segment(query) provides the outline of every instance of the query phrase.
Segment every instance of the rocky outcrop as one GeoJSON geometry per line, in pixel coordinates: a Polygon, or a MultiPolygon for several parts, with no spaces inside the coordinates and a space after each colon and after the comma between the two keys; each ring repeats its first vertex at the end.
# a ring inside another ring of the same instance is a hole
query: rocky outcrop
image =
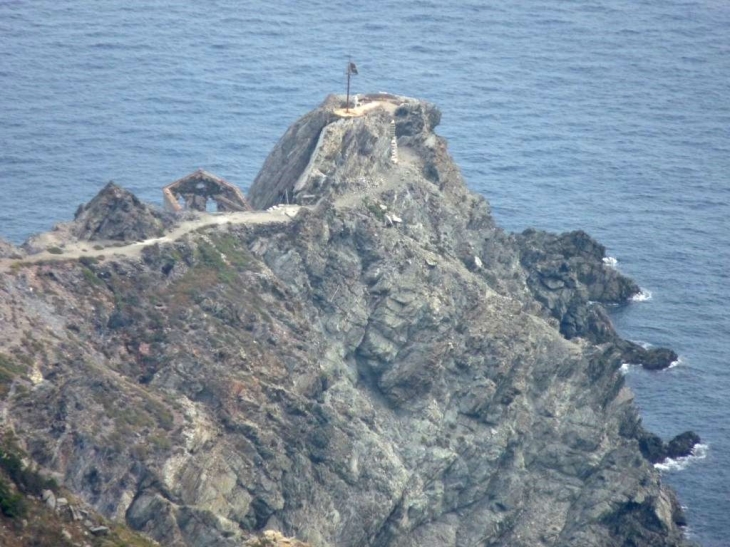
{"type": "Polygon", "coordinates": [[[528,286],[536,298],[560,324],[560,332],[567,338],[583,337],[597,344],[610,343],[620,350],[623,362],[642,365],[648,370],[659,370],[668,367],[679,358],[674,351],[666,348],[645,348],[635,343],[622,339],[616,332],[604,307],[594,304],[611,305],[624,304],[633,296],[639,293],[640,289],[636,283],[605,263],[605,247],[594,240],[583,231],[578,231],[557,235],[530,229],[516,236],[521,262],[528,273],[528,286]]]}
{"type": "Polygon", "coordinates": [[[658,436],[642,428],[637,434],[641,451],[645,458],[652,463],[659,463],[664,461],[668,458],[674,459],[689,456],[693,453],[694,447],[702,442],[699,435],[692,431],[688,431],[678,435],[666,443],[658,436]]]}
{"type": "Polygon", "coordinates": [[[20,428],[31,457],[108,517],[121,520],[166,545],[235,546],[271,529],[317,546],[535,546],[684,545],[680,504],[640,449],[641,422],[621,373],[622,349],[600,303],[626,298],[636,285],[601,266],[602,248],[582,233],[554,236],[538,233],[510,236],[496,226],[485,199],[469,192],[434,127],[441,117],[433,105],[412,99],[390,98],[358,118],[336,118],[330,101],[295,124],[274,149],[251,190],[251,201],[260,209],[281,200],[282,194],[307,206],[290,223],[219,224],[143,250],[141,257],[28,264],[0,277],[0,307],[9,319],[0,333],[0,343],[12,365],[5,425],[20,428]],[[391,161],[390,130],[395,119],[399,162],[391,161]]]}
{"type": "Polygon", "coordinates": [[[640,364],[645,368],[649,370],[662,370],[667,368],[677,361],[679,357],[673,350],[666,348],[645,348],[635,343],[628,341],[621,340],[616,342],[622,350],[623,359],[626,363],[635,364],[640,364]]]}
{"type": "Polygon", "coordinates": [[[89,534],[106,539],[95,545],[121,545],[139,547],[153,547],[154,543],[131,531],[122,523],[112,524],[88,507],[74,499],[68,499],[61,495],[68,495],[66,490],[60,488],[55,481],[39,473],[18,450],[13,437],[6,431],[0,431],[0,545],[18,547],[52,546],[57,547],[75,547],[87,544],[89,534]]]}
{"type": "Polygon", "coordinates": [[[92,241],[109,240],[131,242],[161,236],[174,222],[174,216],[159,210],[142,202],[129,191],[110,181],[88,204],[80,206],[75,215],[74,221],[71,226],[71,234],[81,240],[92,241]]]}
{"type": "Polygon", "coordinates": [[[0,239],[0,258],[21,258],[23,254],[22,251],[10,243],[4,240],[0,239]]]}
{"type": "Polygon", "coordinates": [[[339,103],[334,96],[327,99],[322,107],[310,112],[292,125],[281,139],[267,158],[265,163],[250,189],[248,198],[253,207],[257,209],[265,209],[279,203],[285,203],[289,196],[294,200],[294,187],[307,167],[319,141],[323,129],[335,119],[335,115],[329,107],[339,103]]]}
{"type": "MultiPolygon", "coordinates": [[[[583,307],[589,301],[605,304],[618,304],[626,302],[641,291],[636,283],[605,264],[605,247],[597,242],[583,231],[578,231],[557,235],[530,229],[517,236],[523,265],[531,272],[530,283],[538,298],[544,299],[551,310],[558,308],[571,298],[564,297],[561,293],[563,289],[571,289],[581,297],[583,307]],[[546,293],[544,289],[554,293],[546,293]]],[[[585,334],[578,326],[576,330],[563,332],[568,337],[585,334]]],[[[568,311],[563,309],[562,316],[568,311]]]]}

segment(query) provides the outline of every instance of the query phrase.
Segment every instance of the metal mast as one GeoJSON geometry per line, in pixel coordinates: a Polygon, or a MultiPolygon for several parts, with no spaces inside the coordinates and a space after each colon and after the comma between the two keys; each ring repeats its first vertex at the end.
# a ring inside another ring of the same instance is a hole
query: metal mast
{"type": "Polygon", "coordinates": [[[347,76],[347,87],[346,108],[346,112],[349,112],[349,105],[350,87],[351,75],[357,75],[358,71],[356,65],[352,61],[348,59],[347,70],[346,72],[347,76]]]}

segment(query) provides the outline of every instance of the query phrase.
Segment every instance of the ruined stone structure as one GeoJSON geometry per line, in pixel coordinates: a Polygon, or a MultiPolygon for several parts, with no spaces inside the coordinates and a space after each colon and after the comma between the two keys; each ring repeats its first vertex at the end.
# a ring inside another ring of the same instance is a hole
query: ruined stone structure
{"type": "Polygon", "coordinates": [[[243,211],[253,210],[239,189],[223,179],[201,169],[194,172],[164,187],[163,194],[165,209],[176,212],[184,210],[207,211],[208,200],[212,200],[216,203],[218,212],[243,211]],[[179,202],[182,198],[184,205],[179,202]]]}

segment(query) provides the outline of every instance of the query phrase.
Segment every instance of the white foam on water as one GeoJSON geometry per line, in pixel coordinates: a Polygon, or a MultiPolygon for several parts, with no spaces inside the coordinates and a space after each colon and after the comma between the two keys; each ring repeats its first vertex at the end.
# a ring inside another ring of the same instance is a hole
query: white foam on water
{"type": "Polygon", "coordinates": [[[652,299],[652,294],[649,290],[641,288],[639,293],[631,297],[631,300],[635,302],[640,302],[647,301],[652,299]]]}
{"type": "Polygon", "coordinates": [[[668,458],[661,462],[654,464],[655,468],[663,472],[667,472],[680,471],[684,469],[691,463],[695,461],[701,460],[706,458],[709,446],[705,444],[698,444],[693,447],[691,454],[688,456],[675,459],[668,458]]]}
{"type": "Polygon", "coordinates": [[[624,363],[620,366],[619,371],[624,375],[625,375],[630,371],[630,367],[633,365],[629,363],[624,363]]]}
{"type": "Polygon", "coordinates": [[[617,268],[618,262],[618,261],[615,257],[607,256],[602,259],[603,263],[607,266],[613,268],[617,268]]]}
{"type": "Polygon", "coordinates": [[[678,366],[683,362],[680,356],[678,359],[674,361],[673,360],[667,368],[667,370],[670,369],[674,368],[678,366]]]}

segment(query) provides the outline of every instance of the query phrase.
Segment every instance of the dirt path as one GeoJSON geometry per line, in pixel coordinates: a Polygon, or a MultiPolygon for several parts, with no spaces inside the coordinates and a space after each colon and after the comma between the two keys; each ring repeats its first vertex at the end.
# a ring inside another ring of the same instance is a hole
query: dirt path
{"type": "MultiPolygon", "coordinates": [[[[55,247],[54,252],[45,251],[29,255],[19,259],[0,259],[0,273],[9,271],[12,267],[22,264],[79,259],[85,256],[93,256],[97,258],[118,257],[138,257],[143,249],[155,244],[175,241],[193,231],[204,227],[227,224],[251,224],[285,223],[290,221],[303,206],[293,205],[280,205],[266,211],[223,213],[214,214],[202,213],[195,219],[182,222],[165,235],[161,237],[123,245],[116,241],[79,241],[67,242],[57,247],[53,237],[47,241],[47,248],[55,247]]],[[[402,148],[399,153],[400,161],[392,170],[388,170],[377,180],[364,182],[357,188],[349,188],[346,194],[334,200],[337,208],[349,208],[361,204],[364,199],[376,197],[403,184],[409,171],[417,167],[416,156],[408,148],[402,148]]],[[[396,105],[387,101],[374,101],[352,109],[345,117],[361,116],[378,108],[383,108],[391,114],[395,111],[396,105]]],[[[304,172],[310,171],[317,149],[304,172]]]]}
{"type": "Polygon", "coordinates": [[[294,205],[288,205],[265,211],[210,214],[204,213],[194,220],[185,221],[181,223],[164,236],[120,246],[119,242],[107,241],[85,241],[69,243],[64,246],[61,253],[53,253],[46,251],[24,257],[20,259],[0,259],[0,272],[9,270],[13,265],[35,263],[45,261],[60,261],[80,258],[84,256],[93,256],[98,258],[115,256],[128,257],[138,257],[143,249],[154,244],[172,242],[197,229],[210,226],[229,224],[247,224],[251,225],[290,222],[302,207],[294,205]]]}

